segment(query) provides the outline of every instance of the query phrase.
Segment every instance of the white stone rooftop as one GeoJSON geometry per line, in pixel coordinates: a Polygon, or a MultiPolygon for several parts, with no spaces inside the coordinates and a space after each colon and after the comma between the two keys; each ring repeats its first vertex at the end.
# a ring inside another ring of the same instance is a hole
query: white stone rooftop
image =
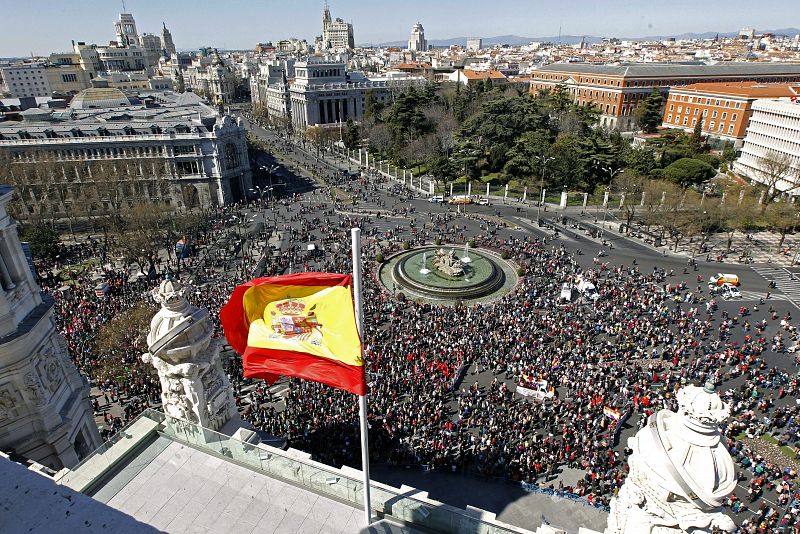
{"type": "MultiPolygon", "coordinates": [[[[107,505],[159,530],[172,533],[226,533],[356,533],[364,527],[364,518],[361,510],[253,471],[183,444],[161,438],[147,449],[161,448],[161,451],[128,480],[132,473],[120,472],[96,494],[96,498],[110,497],[107,505]],[[110,488],[121,485],[113,496],[108,495],[110,488]],[[163,442],[167,442],[164,448],[158,446],[163,442]]],[[[130,464],[129,468],[136,470],[137,466],[130,464]]]]}

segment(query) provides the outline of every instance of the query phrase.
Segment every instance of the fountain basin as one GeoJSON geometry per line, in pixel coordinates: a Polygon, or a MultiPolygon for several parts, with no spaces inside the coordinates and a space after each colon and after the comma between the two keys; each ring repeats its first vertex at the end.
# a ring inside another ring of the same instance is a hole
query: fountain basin
{"type": "MultiPolygon", "coordinates": [[[[464,253],[459,250],[456,254],[463,264],[464,274],[455,276],[446,274],[431,264],[430,259],[426,266],[423,261],[442,247],[435,246],[425,246],[402,252],[391,257],[380,267],[378,276],[383,285],[393,291],[403,291],[410,296],[450,304],[460,301],[475,302],[492,300],[505,294],[515,286],[518,279],[514,267],[494,253],[484,250],[469,249],[466,255],[470,261],[463,262],[464,253]]],[[[445,250],[450,250],[451,246],[445,246],[445,250]]]]}

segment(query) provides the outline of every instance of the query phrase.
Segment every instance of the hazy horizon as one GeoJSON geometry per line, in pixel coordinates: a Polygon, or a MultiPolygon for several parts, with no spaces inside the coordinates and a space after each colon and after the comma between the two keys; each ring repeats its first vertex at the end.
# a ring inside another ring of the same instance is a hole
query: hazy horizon
{"type": "MultiPolygon", "coordinates": [[[[752,2],[712,0],[702,3],[702,14],[715,16],[692,17],[698,6],[697,1],[677,0],[669,4],[653,4],[640,0],[576,0],[556,5],[538,0],[498,0],[486,3],[473,0],[430,2],[410,0],[395,5],[379,1],[333,0],[329,3],[332,16],[353,22],[356,44],[407,40],[414,22],[422,22],[427,40],[443,40],[468,36],[489,37],[503,35],[535,37],[562,35],[582,35],[632,37],[710,32],[732,32],[748,26],[760,31],[800,26],[800,21],[785,19],[788,12],[799,13],[790,0],[763,0],[755,12],[752,2]]],[[[295,37],[312,41],[321,31],[323,1],[297,0],[290,2],[243,0],[228,0],[222,3],[199,0],[173,0],[164,4],[143,0],[125,0],[126,12],[134,14],[138,32],[160,34],[163,20],[171,31],[177,48],[193,49],[207,45],[231,49],[252,49],[256,43],[295,37]]],[[[0,7],[6,19],[0,38],[0,57],[22,57],[69,50],[72,40],[102,45],[115,38],[114,23],[122,9],[122,2],[77,0],[67,4],[46,4],[35,10],[20,1],[0,0],[0,7]]]]}

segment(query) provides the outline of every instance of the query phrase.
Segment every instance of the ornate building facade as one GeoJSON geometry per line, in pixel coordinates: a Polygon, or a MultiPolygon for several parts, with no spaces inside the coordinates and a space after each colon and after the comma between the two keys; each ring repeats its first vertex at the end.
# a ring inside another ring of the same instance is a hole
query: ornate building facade
{"type": "Polygon", "coordinates": [[[289,83],[280,63],[261,65],[259,74],[251,84],[251,97],[254,103],[265,105],[271,117],[280,117],[290,121],[294,128],[302,130],[308,127],[341,124],[349,119],[360,121],[363,117],[366,95],[371,91],[377,102],[390,103],[393,95],[413,86],[418,88],[426,83],[424,77],[406,76],[394,78],[368,78],[357,72],[347,72],[345,62],[328,59],[309,59],[292,63],[295,78],[289,83]]]}
{"type": "Polygon", "coordinates": [[[91,168],[113,170],[116,176],[124,167],[128,178],[118,185],[129,196],[137,195],[166,202],[178,209],[204,208],[231,203],[246,198],[252,184],[244,126],[241,121],[219,113],[193,93],[147,92],[127,95],[116,89],[86,89],[74,97],[69,110],[52,112],[46,111],[21,121],[0,122],[0,151],[11,159],[11,179],[19,186],[18,195],[24,203],[25,211],[17,217],[38,213],[66,213],[66,203],[90,201],[100,213],[109,201],[94,190],[96,183],[91,168]],[[45,160],[76,171],[50,173],[42,164],[45,160]],[[165,170],[158,177],[163,187],[153,189],[154,165],[165,170]]]}
{"type": "Polygon", "coordinates": [[[16,230],[16,225],[5,209],[13,193],[12,187],[0,186],[0,449],[9,450],[55,469],[74,466],[102,443],[89,402],[89,384],[80,375],[70,359],[66,342],[57,332],[53,313],[54,303],[52,297],[41,293],[24,255],[16,230]]]}

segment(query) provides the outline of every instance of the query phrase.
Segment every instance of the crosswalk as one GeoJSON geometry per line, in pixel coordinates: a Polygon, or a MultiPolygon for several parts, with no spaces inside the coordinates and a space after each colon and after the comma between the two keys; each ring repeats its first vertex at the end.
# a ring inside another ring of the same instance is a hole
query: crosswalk
{"type": "Polygon", "coordinates": [[[777,289],[784,294],[786,299],[800,308],[800,274],[791,271],[785,268],[768,265],[756,265],[751,268],[767,280],[775,283],[777,289]]]}
{"type": "MultiPolygon", "coordinates": [[[[731,300],[753,301],[757,301],[760,299],[766,299],[766,293],[753,291],[741,290],[741,297],[731,300]]],[[[772,300],[790,300],[786,295],[778,293],[771,293],[769,299],[772,300]]]]}

